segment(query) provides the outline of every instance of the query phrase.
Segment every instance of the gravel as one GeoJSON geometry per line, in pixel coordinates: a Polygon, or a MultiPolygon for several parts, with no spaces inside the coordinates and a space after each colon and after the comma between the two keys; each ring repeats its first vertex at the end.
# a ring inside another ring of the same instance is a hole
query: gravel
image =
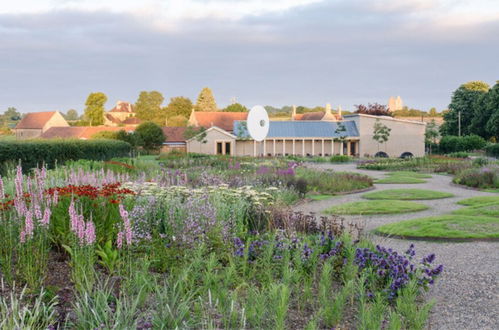
{"type": "MultiPolygon", "coordinates": [[[[435,253],[437,257],[435,263],[444,265],[444,271],[437,282],[427,295],[427,299],[433,299],[435,303],[427,327],[429,329],[499,329],[499,242],[437,242],[404,240],[382,237],[368,234],[375,243],[394,248],[400,251],[405,251],[410,244],[414,243],[419,257],[431,253],[435,253]]],[[[464,206],[455,203],[462,199],[478,196],[492,196],[497,194],[465,189],[452,184],[450,176],[434,174],[432,178],[426,179],[427,183],[415,184],[375,184],[376,190],[403,188],[427,189],[452,193],[454,197],[442,199],[416,201],[430,206],[428,210],[419,212],[391,215],[349,216],[344,216],[347,221],[361,223],[369,231],[383,224],[422,217],[445,214],[464,206]]],[[[327,208],[344,203],[365,200],[361,198],[362,193],[356,193],[298,205],[296,211],[320,213],[327,208]]],[[[321,169],[332,169],[336,171],[345,171],[361,173],[376,178],[382,178],[386,172],[362,170],[356,169],[356,164],[307,164],[307,167],[321,169]]]]}

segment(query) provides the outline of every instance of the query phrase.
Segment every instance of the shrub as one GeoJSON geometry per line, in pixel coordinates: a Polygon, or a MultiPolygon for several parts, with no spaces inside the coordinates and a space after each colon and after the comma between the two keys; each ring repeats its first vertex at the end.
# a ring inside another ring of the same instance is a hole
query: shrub
{"type": "Polygon", "coordinates": [[[130,144],[121,141],[109,140],[77,140],[68,139],[64,140],[41,140],[0,142],[0,172],[5,172],[6,165],[13,162],[21,162],[24,171],[45,164],[48,168],[52,168],[57,164],[61,164],[69,160],[87,159],[92,160],[108,160],[114,157],[119,157],[128,156],[131,150],[130,144]]]}
{"type": "Polygon", "coordinates": [[[486,146],[486,141],[482,138],[476,135],[460,136],[462,137],[456,136],[452,136],[444,136],[441,140],[439,146],[439,150],[444,153],[448,153],[466,151],[470,151],[482,149],[486,146]]]}
{"type": "Polygon", "coordinates": [[[499,167],[484,167],[480,168],[476,168],[465,170],[461,172],[452,180],[456,183],[476,188],[483,188],[481,189],[490,188],[499,188],[499,167]]]}
{"type": "Polygon", "coordinates": [[[489,156],[496,157],[496,158],[499,157],[499,143],[495,143],[495,144],[488,145],[485,149],[487,155],[489,156]]]}
{"type": "Polygon", "coordinates": [[[350,161],[350,157],[346,155],[335,155],[330,158],[330,162],[335,163],[339,163],[348,162],[350,161]]]}
{"type": "Polygon", "coordinates": [[[454,158],[468,158],[469,156],[470,155],[466,152],[452,152],[454,153],[449,153],[447,156],[454,158]]]}
{"type": "Polygon", "coordinates": [[[163,131],[160,126],[152,122],[146,122],[141,124],[136,128],[135,133],[140,141],[139,144],[141,146],[146,150],[150,151],[152,150],[159,149],[164,141],[165,141],[165,137],[163,131]]]}

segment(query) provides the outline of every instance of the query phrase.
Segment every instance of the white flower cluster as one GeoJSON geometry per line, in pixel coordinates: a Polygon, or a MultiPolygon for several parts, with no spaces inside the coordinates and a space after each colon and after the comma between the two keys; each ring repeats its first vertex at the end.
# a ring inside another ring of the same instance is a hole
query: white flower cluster
{"type": "Polygon", "coordinates": [[[192,188],[185,186],[172,186],[162,187],[154,182],[146,182],[142,183],[132,182],[123,183],[123,187],[132,190],[140,196],[153,196],[161,198],[187,198],[193,196],[208,196],[222,199],[227,202],[234,202],[241,199],[249,202],[255,206],[264,206],[271,205],[274,201],[274,197],[272,194],[278,189],[274,187],[267,188],[263,191],[256,190],[251,186],[246,186],[235,188],[229,188],[228,185],[224,184],[216,186],[209,186],[197,188],[192,188]]]}

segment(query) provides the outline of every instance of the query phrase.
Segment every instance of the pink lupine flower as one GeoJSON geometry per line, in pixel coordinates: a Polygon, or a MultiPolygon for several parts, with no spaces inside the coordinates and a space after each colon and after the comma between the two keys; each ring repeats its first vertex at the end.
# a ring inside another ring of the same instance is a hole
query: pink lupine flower
{"type": "Polygon", "coordinates": [[[88,221],[86,224],[85,236],[86,244],[89,245],[94,244],[96,239],[95,231],[95,227],[93,222],[92,221],[88,221]]]}
{"type": "Polygon", "coordinates": [[[124,223],[124,233],[127,246],[132,244],[132,235],[133,237],[130,221],[128,216],[128,212],[125,209],[121,203],[119,206],[119,211],[124,223]]]}
{"type": "Polygon", "coordinates": [[[24,227],[25,234],[28,238],[29,237],[33,236],[34,229],[33,216],[31,212],[32,211],[26,211],[25,222],[25,229],[24,227]]]}
{"type": "Polygon", "coordinates": [[[78,215],[75,208],[74,204],[74,200],[72,198],[69,208],[69,212],[71,228],[71,231],[76,232],[78,227],[78,215]]]}
{"type": "Polygon", "coordinates": [[[23,229],[23,231],[21,231],[20,236],[20,241],[21,243],[25,243],[26,241],[26,233],[23,229]]]}
{"type": "Polygon", "coordinates": [[[51,212],[50,208],[47,207],[44,212],[43,217],[40,222],[42,225],[46,226],[48,225],[50,220],[51,212]]]}
{"type": "Polygon", "coordinates": [[[83,215],[79,215],[78,217],[77,230],[77,235],[80,242],[80,245],[83,245],[85,241],[85,223],[83,215]]]}
{"type": "Polygon", "coordinates": [[[4,185],[2,178],[0,176],[0,200],[5,198],[5,194],[4,185]]]}
{"type": "Polygon", "coordinates": [[[53,202],[52,200],[53,205],[57,205],[58,204],[58,200],[59,196],[58,197],[58,192],[59,191],[55,190],[53,196],[53,202]]]}
{"type": "Polygon", "coordinates": [[[18,197],[22,197],[23,193],[23,178],[22,169],[20,165],[17,166],[17,171],[15,180],[16,196],[18,197]]]}
{"type": "Polygon", "coordinates": [[[34,208],[34,214],[36,218],[36,219],[40,220],[42,219],[42,215],[41,208],[39,204],[35,204],[33,208],[34,208]]]}
{"type": "Polygon", "coordinates": [[[122,248],[123,244],[123,233],[121,230],[119,233],[118,231],[117,238],[117,246],[120,250],[122,248]]]}

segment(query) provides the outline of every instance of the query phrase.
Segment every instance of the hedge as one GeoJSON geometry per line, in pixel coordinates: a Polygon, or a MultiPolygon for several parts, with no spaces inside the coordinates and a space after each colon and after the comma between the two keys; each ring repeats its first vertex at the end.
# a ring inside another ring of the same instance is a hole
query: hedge
{"type": "Polygon", "coordinates": [[[39,140],[0,142],[0,172],[5,172],[6,168],[11,164],[21,162],[24,171],[45,164],[48,168],[52,168],[57,164],[62,164],[69,160],[87,159],[92,160],[107,160],[116,157],[120,157],[129,156],[131,149],[131,145],[123,141],[111,140],[92,140],[63,139],[59,140],[39,140]]]}
{"type": "Polygon", "coordinates": [[[494,157],[499,158],[499,143],[494,143],[496,144],[491,144],[486,147],[485,150],[487,155],[490,156],[494,157]]]}
{"type": "Polygon", "coordinates": [[[475,135],[460,136],[452,136],[444,136],[441,140],[439,146],[439,152],[443,153],[447,153],[478,150],[484,148],[486,144],[485,140],[479,136],[475,135]]]}

